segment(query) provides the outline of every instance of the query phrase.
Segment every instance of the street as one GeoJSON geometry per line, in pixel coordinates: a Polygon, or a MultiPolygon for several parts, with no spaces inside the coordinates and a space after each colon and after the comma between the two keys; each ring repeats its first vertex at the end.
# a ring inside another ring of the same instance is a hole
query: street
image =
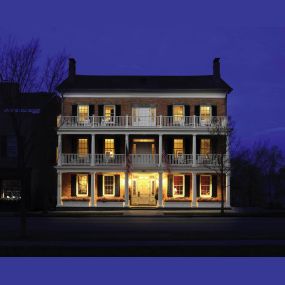
{"type": "Polygon", "coordinates": [[[219,255],[284,255],[285,243],[285,217],[279,217],[169,217],[152,216],[148,217],[28,217],[28,236],[26,240],[20,240],[19,235],[20,217],[0,217],[0,255],[7,255],[140,255],[192,255],[196,256],[219,255]]]}

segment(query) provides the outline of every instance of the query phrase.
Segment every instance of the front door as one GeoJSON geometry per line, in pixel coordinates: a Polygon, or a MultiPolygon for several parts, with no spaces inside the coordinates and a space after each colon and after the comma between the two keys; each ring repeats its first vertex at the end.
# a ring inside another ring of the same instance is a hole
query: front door
{"type": "Polygon", "coordinates": [[[155,182],[154,178],[150,177],[138,176],[137,178],[133,179],[131,202],[132,205],[140,206],[154,206],[156,205],[155,192],[155,182]]]}

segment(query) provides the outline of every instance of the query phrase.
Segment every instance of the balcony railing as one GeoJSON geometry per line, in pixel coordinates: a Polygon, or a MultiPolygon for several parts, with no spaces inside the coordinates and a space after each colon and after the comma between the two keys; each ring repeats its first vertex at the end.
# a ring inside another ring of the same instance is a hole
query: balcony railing
{"type": "Polygon", "coordinates": [[[195,116],[115,116],[111,117],[97,116],[93,116],[82,118],[79,116],[59,116],[57,123],[58,128],[101,128],[105,129],[116,128],[210,128],[216,126],[227,126],[227,117],[223,116],[215,116],[207,118],[203,117],[195,116]]]}
{"type": "MultiPolygon", "coordinates": [[[[150,167],[159,166],[159,154],[130,154],[128,157],[124,154],[116,154],[112,155],[100,154],[94,154],[94,156],[91,154],[84,155],[74,154],[62,154],[60,162],[59,160],[59,165],[68,166],[112,166],[125,167],[127,162],[130,167],[150,167]]],[[[193,160],[193,154],[184,154],[180,155],[172,154],[167,154],[161,156],[162,167],[179,167],[188,166],[192,167],[197,166],[206,166],[204,167],[213,166],[219,167],[222,161],[222,157],[225,166],[229,164],[228,156],[219,154],[214,154],[202,155],[200,154],[196,155],[196,161],[193,160]]]]}

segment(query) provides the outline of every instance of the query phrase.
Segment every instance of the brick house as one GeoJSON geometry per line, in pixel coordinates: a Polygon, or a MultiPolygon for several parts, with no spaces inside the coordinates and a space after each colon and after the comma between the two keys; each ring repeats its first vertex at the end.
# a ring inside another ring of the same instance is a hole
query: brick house
{"type": "MultiPolygon", "coordinates": [[[[215,171],[204,164],[212,164],[219,153],[224,138],[214,136],[209,128],[214,124],[227,124],[227,96],[233,89],[221,79],[219,58],[213,60],[213,74],[204,76],[93,76],[76,74],[76,63],[74,59],[69,60],[69,76],[57,87],[63,98],[62,115],[58,117],[58,162],[56,167],[58,176],[57,207],[182,207],[186,208],[205,207],[221,207],[221,189],[220,182],[215,171]]],[[[230,175],[226,174],[225,206],[230,208],[230,175]]]]}

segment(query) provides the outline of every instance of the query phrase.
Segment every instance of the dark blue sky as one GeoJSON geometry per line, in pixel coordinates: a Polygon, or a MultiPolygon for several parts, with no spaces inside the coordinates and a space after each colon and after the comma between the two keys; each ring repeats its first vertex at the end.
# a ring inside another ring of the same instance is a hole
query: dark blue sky
{"type": "Polygon", "coordinates": [[[40,38],[44,55],[53,54],[64,49],[69,54],[77,59],[78,73],[87,74],[110,74],[193,75],[208,74],[212,72],[212,61],[214,57],[221,57],[221,75],[234,89],[229,99],[229,111],[236,123],[237,135],[246,143],[259,139],[268,139],[285,149],[285,121],[284,116],[285,94],[285,22],[283,1],[178,1],[155,0],[149,1],[126,1],[120,0],[82,1],[45,1],[31,0],[21,1],[9,0],[1,4],[0,33],[2,40],[11,35],[21,42],[34,38],[40,38]]]}

